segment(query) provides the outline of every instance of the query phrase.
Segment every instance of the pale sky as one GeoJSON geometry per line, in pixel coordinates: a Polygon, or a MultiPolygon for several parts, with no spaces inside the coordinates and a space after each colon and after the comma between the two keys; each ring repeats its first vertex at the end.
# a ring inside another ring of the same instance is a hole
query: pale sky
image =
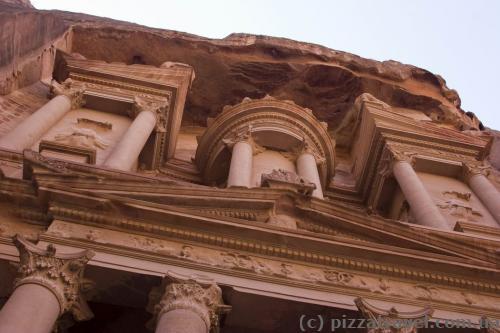
{"type": "Polygon", "coordinates": [[[500,76],[500,1],[492,0],[375,0],[345,0],[341,1],[315,0],[301,1],[255,0],[251,1],[235,0],[219,1],[171,0],[167,1],[155,0],[123,0],[119,1],[103,0],[31,0],[32,4],[38,9],[58,9],[85,13],[133,22],[152,27],[182,31],[212,38],[222,38],[233,32],[239,32],[283,37],[320,44],[333,49],[345,51],[376,60],[395,60],[424,68],[444,77],[449,87],[459,91],[464,111],[473,111],[482,121],[485,126],[500,129],[500,108],[496,99],[500,94],[498,80],[500,76]]]}

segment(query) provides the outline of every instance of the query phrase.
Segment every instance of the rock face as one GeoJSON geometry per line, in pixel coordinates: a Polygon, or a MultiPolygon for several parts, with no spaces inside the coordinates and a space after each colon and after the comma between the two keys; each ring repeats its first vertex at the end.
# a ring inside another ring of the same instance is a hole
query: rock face
{"type": "Polygon", "coordinates": [[[367,92],[396,108],[419,110],[431,118],[459,129],[479,129],[483,127],[472,113],[465,113],[460,107],[460,99],[456,91],[448,88],[442,78],[423,69],[393,61],[380,62],[316,45],[280,38],[240,34],[233,34],[221,39],[210,39],[179,32],[149,28],[129,23],[86,15],[55,11],[41,11],[30,8],[29,2],[22,0],[13,0],[0,3],[0,25],[1,37],[7,47],[0,49],[0,94],[7,94],[50,75],[54,47],[80,54],[86,58],[103,60],[111,62],[142,63],[159,66],[166,61],[187,63],[195,68],[196,76],[189,95],[183,120],[185,125],[206,126],[206,118],[218,115],[224,106],[239,103],[244,97],[259,98],[270,95],[280,99],[289,99],[304,107],[310,108],[320,120],[328,122],[330,130],[335,130],[359,94],[367,92]]]}

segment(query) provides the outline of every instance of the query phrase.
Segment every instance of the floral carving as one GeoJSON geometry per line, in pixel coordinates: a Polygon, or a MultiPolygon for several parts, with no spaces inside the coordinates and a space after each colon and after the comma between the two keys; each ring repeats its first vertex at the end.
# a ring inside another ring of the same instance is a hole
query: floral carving
{"type": "Polygon", "coordinates": [[[40,249],[20,236],[15,236],[14,242],[20,253],[20,261],[15,282],[15,287],[25,284],[39,284],[51,290],[58,299],[62,313],[70,311],[77,320],[88,320],[93,316],[82,294],[89,290],[91,285],[90,281],[84,279],[83,276],[85,265],[95,255],[90,251],[84,251],[73,254],[56,254],[56,250],[54,246],[49,244],[46,250],[40,249]]]}
{"type": "Polygon", "coordinates": [[[213,281],[200,276],[186,276],[169,272],[165,277],[162,284],[159,288],[155,288],[150,294],[150,303],[149,310],[155,315],[156,319],[160,318],[162,314],[179,309],[189,310],[199,315],[205,323],[208,331],[217,332],[219,325],[219,315],[229,311],[230,307],[223,304],[221,289],[213,281]]]}
{"type": "Polygon", "coordinates": [[[134,99],[134,106],[132,110],[134,118],[141,112],[146,111],[152,112],[157,118],[156,126],[156,130],[162,132],[166,132],[167,119],[169,104],[169,100],[163,101],[165,100],[159,101],[143,97],[137,96],[134,99]]]}
{"type": "Polygon", "coordinates": [[[69,173],[67,166],[69,164],[60,160],[49,158],[42,155],[40,153],[29,150],[24,150],[24,156],[26,160],[41,164],[48,169],[55,172],[60,173],[69,173]]]}
{"type": "Polygon", "coordinates": [[[387,310],[376,307],[370,304],[365,300],[361,298],[356,298],[355,303],[356,305],[366,319],[370,320],[370,324],[367,329],[367,333],[417,333],[419,320],[423,324],[424,319],[432,314],[432,309],[428,307],[423,308],[420,310],[412,312],[400,312],[394,307],[387,310]]]}
{"type": "Polygon", "coordinates": [[[325,269],[324,274],[326,280],[331,282],[341,284],[345,284],[351,281],[353,277],[353,275],[348,273],[330,270],[326,270],[325,269]]]}
{"type": "Polygon", "coordinates": [[[80,108],[85,104],[84,95],[85,90],[85,86],[81,87],[74,87],[72,79],[68,78],[62,84],[58,84],[54,79],[50,87],[49,97],[53,97],[57,95],[63,95],[69,98],[71,102],[71,109],[76,109],[80,108]]]}

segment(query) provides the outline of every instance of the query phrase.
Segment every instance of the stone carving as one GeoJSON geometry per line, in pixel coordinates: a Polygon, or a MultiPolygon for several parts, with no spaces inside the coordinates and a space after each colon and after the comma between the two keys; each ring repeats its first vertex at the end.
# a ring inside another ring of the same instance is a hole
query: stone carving
{"type": "Polygon", "coordinates": [[[222,263],[220,264],[222,267],[234,269],[238,270],[242,270],[255,272],[261,274],[270,275],[274,274],[273,273],[272,269],[265,263],[257,259],[247,255],[242,255],[235,253],[225,252],[221,252],[222,263]]]}
{"type": "Polygon", "coordinates": [[[424,319],[432,314],[432,309],[428,307],[423,308],[420,310],[412,312],[400,312],[393,307],[387,310],[376,307],[370,304],[365,300],[361,298],[357,298],[354,302],[365,318],[369,320],[369,325],[367,325],[367,333],[417,333],[419,327],[423,326],[424,322],[424,319]]]}
{"type": "Polygon", "coordinates": [[[93,125],[106,130],[111,130],[113,125],[109,122],[105,122],[97,121],[92,119],[84,118],[77,118],[77,124],[88,125],[93,125]]]}
{"type": "Polygon", "coordinates": [[[334,283],[343,284],[349,283],[353,278],[353,275],[348,273],[331,270],[326,270],[325,269],[324,274],[326,280],[334,283]]]}
{"type": "Polygon", "coordinates": [[[139,113],[143,111],[149,111],[154,113],[157,117],[156,130],[162,132],[166,132],[167,120],[167,116],[170,103],[168,99],[166,101],[162,101],[152,100],[144,97],[136,96],[134,98],[134,106],[132,110],[132,116],[135,117],[139,113]]]}
{"type": "Polygon", "coordinates": [[[221,141],[231,150],[236,143],[241,142],[246,142],[250,144],[252,148],[253,155],[255,155],[265,151],[266,149],[255,142],[252,135],[252,124],[248,124],[248,126],[234,130],[221,141]]]}
{"type": "Polygon", "coordinates": [[[472,193],[468,192],[444,191],[443,195],[446,199],[436,205],[444,210],[446,210],[451,216],[459,218],[459,222],[463,221],[466,222],[474,222],[481,218],[482,214],[478,211],[474,209],[472,205],[469,204],[472,193]]]}
{"type": "Polygon", "coordinates": [[[57,134],[54,138],[55,142],[60,142],[68,145],[80,147],[105,149],[109,144],[106,140],[102,139],[93,129],[73,127],[69,132],[57,134]]]}
{"type": "Polygon", "coordinates": [[[67,312],[71,312],[76,320],[89,320],[93,315],[88,307],[82,294],[88,291],[92,284],[87,280],[83,278],[84,269],[86,264],[95,254],[91,251],[84,251],[73,254],[56,254],[56,250],[54,246],[49,244],[46,250],[40,249],[20,236],[16,236],[13,241],[20,253],[20,261],[17,272],[18,273],[15,283],[15,287],[25,284],[39,284],[51,290],[58,299],[61,309],[61,313],[67,312]]]}
{"type": "Polygon", "coordinates": [[[261,179],[261,186],[266,187],[286,189],[306,195],[310,196],[316,187],[314,183],[310,182],[299,176],[293,172],[280,169],[275,169],[270,173],[266,174],[262,174],[261,179]]]}
{"type": "Polygon", "coordinates": [[[464,165],[463,172],[464,179],[467,183],[471,177],[477,175],[483,175],[487,177],[492,173],[492,169],[491,166],[482,162],[480,163],[467,163],[464,165]]]}
{"type": "Polygon", "coordinates": [[[63,95],[68,97],[71,101],[71,109],[76,109],[80,108],[85,104],[84,95],[85,90],[85,86],[77,88],[75,88],[72,79],[68,78],[61,84],[57,83],[54,79],[50,87],[49,96],[51,98],[57,95],[63,95]]]}
{"type": "Polygon", "coordinates": [[[378,165],[377,169],[377,173],[385,177],[388,177],[392,175],[394,163],[403,161],[408,163],[414,166],[416,161],[415,158],[418,154],[414,152],[403,151],[397,150],[387,145],[383,152],[378,165]]]}
{"type": "Polygon", "coordinates": [[[70,173],[67,167],[68,165],[66,162],[59,160],[46,157],[37,152],[30,150],[25,150],[23,153],[26,160],[42,165],[48,169],[55,172],[60,173],[70,173]]]}
{"type": "Polygon", "coordinates": [[[301,142],[293,148],[291,152],[281,153],[286,157],[292,161],[295,161],[300,155],[305,154],[310,154],[314,156],[315,160],[318,165],[324,164],[327,160],[317,150],[314,146],[310,141],[310,140],[305,137],[303,137],[301,142]]]}
{"type": "Polygon", "coordinates": [[[223,304],[221,289],[211,280],[201,276],[186,276],[168,272],[163,280],[162,285],[158,288],[153,289],[150,295],[150,300],[149,311],[155,315],[156,321],[160,318],[162,314],[179,309],[189,310],[194,312],[202,318],[207,327],[207,331],[217,332],[219,325],[219,315],[230,311],[231,307],[223,304]]]}

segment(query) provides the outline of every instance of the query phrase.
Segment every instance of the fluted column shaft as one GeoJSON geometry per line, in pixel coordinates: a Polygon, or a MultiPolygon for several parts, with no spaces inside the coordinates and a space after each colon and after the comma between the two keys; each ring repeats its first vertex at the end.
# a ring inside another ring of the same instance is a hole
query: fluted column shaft
{"type": "Polygon", "coordinates": [[[473,192],[478,196],[480,200],[486,207],[499,225],[500,223],[500,194],[493,184],[489,181],[487,177],[481,173],[477,173],[469,176],[468,179],[468,183],[473,192]]]}
{"type": "Polygon", "coordinates": [[[412,213],[416,219],[418,224],[422,225],[446,230],[450,228],[446,220],[442,215],[410,163],[407,161],[402,160],[393,162],[393,173],[404,195],[410,206],[412,213]]]}
{"type": "Polygon", "coordinates": [[[20,262],[18,270],[18,276],[15,282],[14,291],[0,311],[0,333],[51,333],[58,317],[66,312],[71,312],[77,320],[86,320],[91,318],[92,314],[80,293],[83,288],[82,279],[84,267],[88,260],[94,255],[89,251],[72,254],[62,254],[56,255],[54,246],[49,245],[46,250],[41,249],[19,237],[15,236],[14,242],[20,253],[20,262]]]}
{"type": "Polygon", "coordinates": [[[148,139],[155,127],[157,122],[155,111],[145,110],[139,113],[113,150],[104,163],[107,167],[124,171],[130,171],[137,160],[148,139]]]}
{"type": "Polygon", "coordinates": [[[69,111],[71,110],[72,104],[71,98],[65,95],[59,95],[53,98],[30,116],[23,121],[11,131],[1,138],[0,139],[0,147],[20,151],[31,147],[53,126],[69,111]]]}
{"type": "Polygon", "coordinates": [[[298,175],[307,180],[315,184],[316,186],[315,190],[312,192],[312,196],[318,198],[323,199],[323,195],[321,183],[318,170],[316,158],[312,153],[305,151],[298,156],[296,162],[296,166],[298,175]]]}
{"type": "Polygon", "coordinates": [[[227,181],[227,187],[240,186],[250,188],[251,186],[252,173],[253,157],[253,149],[252,144],[248,141],[240,141],[236,142],[232,148],[232,154],[229,173],[227,181]]]}

